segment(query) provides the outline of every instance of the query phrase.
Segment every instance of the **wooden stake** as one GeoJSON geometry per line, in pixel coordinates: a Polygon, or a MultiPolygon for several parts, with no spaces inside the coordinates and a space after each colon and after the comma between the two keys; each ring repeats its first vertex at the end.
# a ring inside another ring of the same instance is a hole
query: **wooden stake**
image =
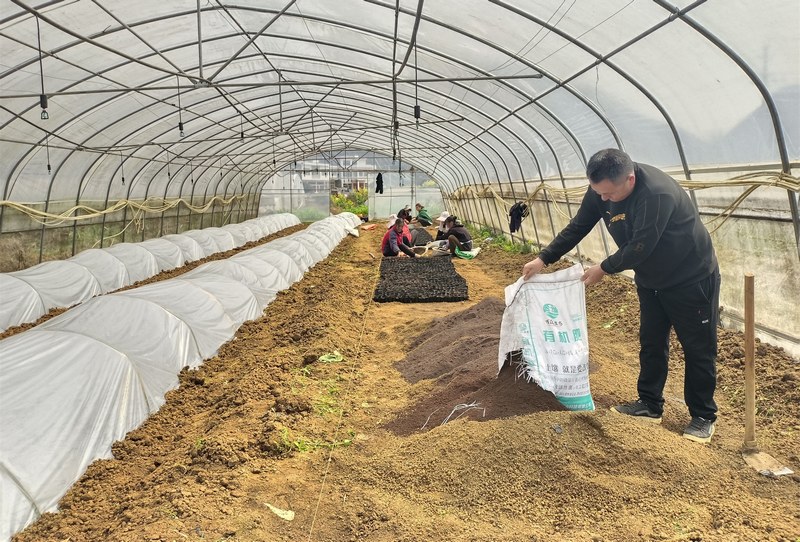
{"type": "Polygon", "coordinates": [[[755,346],[754,319],[754,274],[746,273],[744,277],[745,355],[745,426],[744,449],[751,450],[756,449],[755,420],[755,368],[754,364],[755,346]]]}

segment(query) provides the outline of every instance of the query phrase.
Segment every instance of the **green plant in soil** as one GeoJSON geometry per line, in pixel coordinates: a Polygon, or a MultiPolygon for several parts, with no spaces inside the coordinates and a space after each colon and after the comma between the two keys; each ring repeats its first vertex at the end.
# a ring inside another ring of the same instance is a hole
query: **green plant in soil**
{"type": "Polygon", "coordinates": [[[484,248],[490,246],[496,247],[506,252],[513,254],[537,254],[541,251],[541,247],[537,244],[532,242],[515,242],[508,238],[506,234],[484,226],[478,229],[470,223],[465,224],[473,239],[473,246],[484,248]]]}
{"type": "MultiPolygon", "coordinates": [[[[300,435],[296,435],[290,432],[288,428],[281,428],[281,439],[280,444],[282,449],[300,452],[310,452],[321,448],[332,449],[338,447],[346,447],[352,445],[352,438],[344,439],[340,441],[328,441],[312,440],[300,435]]],[[[349,433],[353,433],[351,430],[349,433]]]]}
{"type": "Polygon", "coordinates": [[[331,194],[331,210],[333,213],[350,212],[360,216],[368,214],[367,198],[368,200],[368,190],[365,188],[345,194],[331,194]]]}

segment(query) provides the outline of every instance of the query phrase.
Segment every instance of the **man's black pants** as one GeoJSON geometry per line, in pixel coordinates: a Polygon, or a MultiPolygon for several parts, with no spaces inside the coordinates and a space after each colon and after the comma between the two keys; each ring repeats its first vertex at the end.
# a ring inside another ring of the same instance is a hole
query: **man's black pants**
{"type": "Polygon", "coordinates": [[[715,421],[717,408],[713,397],[716,385],[717,329],[719,314],[719,297],[720,277],[718,269],[708,277],[694,284],[659,290],[637,287],[641,315],[640,328],[640,373],[637,387],[640,399],[656,412],[662,412],[664,403],[663,390],[667,378],[670,328],[674,328],[678,339],[684,350],[685,364],[684,399],[691,415],[715,421]]]}

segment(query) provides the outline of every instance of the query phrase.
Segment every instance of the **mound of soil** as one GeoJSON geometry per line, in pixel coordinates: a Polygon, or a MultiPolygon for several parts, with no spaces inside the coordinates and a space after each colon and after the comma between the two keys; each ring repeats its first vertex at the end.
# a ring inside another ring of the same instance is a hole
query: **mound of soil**
{"type": "Polygon", "coordinates": [[[414,246],[423,246],[432,241],[433,241],[433,238],[429,232],[423,228],[417,228],[413,231],[417,232],[414,235],[414,246]]]}
{"type": "Polygon", "coordinates": [[[435,380],[432,390],[398,415],[384,427],[399,435],[408,435],[416,431],[426,430],[463,417],[483,421],[547,410],[565,410],[552,394],[518,376],[517,366],[512,366],[507,362],[500,374],[496,373],[500,325],[505,305],[500,298],[490,297],[467,309],[433,321],[429,328],[414,340],[406,358],[397,363],[396,367],[407,381],[413,384],[426,379],[435,380]]]}

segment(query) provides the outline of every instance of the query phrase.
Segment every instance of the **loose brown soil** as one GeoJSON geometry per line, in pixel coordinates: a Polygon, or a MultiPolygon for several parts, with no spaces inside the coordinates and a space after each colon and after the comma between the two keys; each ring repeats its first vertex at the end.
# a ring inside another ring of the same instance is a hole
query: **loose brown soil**
{"type": "MultiPolygon", "coordinates": [[[[682,370],[679,346],[674,342],[663,426],[646,425],[609,412],[609,405],[634,397],[638,365],[636,335],[638,312],[635,293],[625,278],[609,277],[587,291],[591,379],[596,412],[565,413],[549,395],[505,370],[495,379],[497,343],[504,287],[516,279],[526,258],[487,247],[475,261],[455,261],[456,270],[468,281],[470,300],[466,302],[412,304],[371,302],[380,262],[370,254],[380,242],[380,231],[347,239],[300,282],[278,296],[259,320],[244,324],[235,337],[197,371],[181,374],[181,387],[169,393],[165,407],[112,449],[115,459],[95,462],[62,500],[59,513],[47,514],[16,537],[15,541],[187,541],[528,541],[800,541],[800,477],[767,478],[745,466],[740,453],[743,436],[743,337],[724,330],[720,336],[718,433],[708,447],[687,441],[680,434],[689,417],[682,402],[682,370]],[[442,423],[456,405],[476,403],[481,406],[458,412],[442,423]],[[344,360],[321,362],[319,356],[337,350],[344,360]]],[[[758,343],[758,444],[788,467],[800,472],[800,364],[775,347],[758,343]]]]}

